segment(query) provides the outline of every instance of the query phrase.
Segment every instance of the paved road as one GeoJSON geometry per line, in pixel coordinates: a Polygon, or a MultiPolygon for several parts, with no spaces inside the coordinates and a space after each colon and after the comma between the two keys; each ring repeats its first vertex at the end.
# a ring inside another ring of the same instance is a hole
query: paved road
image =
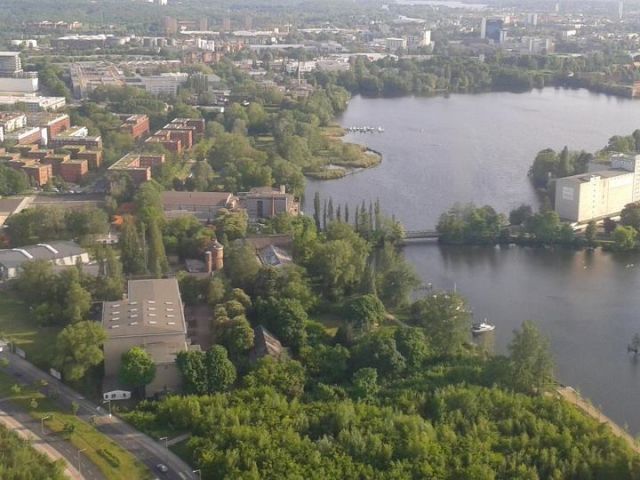
{"type": "MultiPolygon", "coordinates": [[[[172,452],[151,438],[114,416],[108,421],[99,421],[96,428],[148,466],[155,476],[162,479],[179,480],[195,480],[198,476],[192,473],[192,468],[172,452]],[[166,473],[157,472],[156,466],[162,462],[170,470],[166,473]]],[[[47,388],[57,390],[59,402],[69,406],[74,400],[80,407],[78,414],[83,420],[90,422],[94,416],[105,416],[105,409],[100,408],[61,382],[40,370],[30,363],[14,354],[7,352],[2,352],[0,358],[4,356],[9,359],[10,364],[7,369],[10,374],[19,375],[19,379],[26,384],[32,384],[41,379],[46,380],[49,384],[47,388]]]]}
{"type": "Polygon", "coordinates": [[[84,475],[76,469],[78,459],[73,457],[74,447],[68,442],[62,439],[58,436],[53,437],[46,434],[46,428],[43,436],[40,423],[36,421],[28,414],[24,412],[14,410],[11,404],[0,409],[0,421],[5,427],[14,432],[31,443],[31,446],[48,457],[53,461],[61,459],[65,460],[65,468],[64,472],[67,477],[72,480],[100,479],[103,478],[97,468],[93,465],[85,465],[84,461],[81,466],[84,475]],[[97,476],[92,475],[97,471],[97,476]]]}

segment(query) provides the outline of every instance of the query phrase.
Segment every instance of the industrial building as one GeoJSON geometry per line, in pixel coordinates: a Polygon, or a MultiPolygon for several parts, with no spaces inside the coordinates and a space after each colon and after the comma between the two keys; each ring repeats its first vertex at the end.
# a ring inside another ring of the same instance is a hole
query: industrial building
{"type": "Polygon", "coordinates": [[[618,215],[626,205],[640,200],[640,155],[630,155],[616,154],[611,157],[611,169],[607,170],[580,174],[558,179],[555,186],[555,210],[562,219],[574,222],[582,223],[618,215]]]}
{"type": "Polygon", "coordinates": [[[59,241],[46,244],[41,244],[12,249],[0,250],[0,281],[10,280],[17,277],[23,264],[30,261],[41,260],[47,261],[51,263],[56,267],[74,267],[79,264],[87,265],[90,261],[88,252],[75,243],[70,241],[59,241]]]}
{"type": "Polygon", "coordinates": [[[103,392],[112,391],[117,388],[126,389],[132,387],[119,383],[119,372],[123,355],[134,347],[140,347],[148,352],[156,366],[155,378],[145,389],[146,396],[180,391],[181,379],[175,360],[179,352],[200,348],[192,345],[188,337],[182,301],[177,280],[173,279],[134,280],[128,281],[128,289],[126,298],[118,301],[104,302],[102,314],[102,325],[107,335],[107,339],[104,343],[104,362],[105,374],[103,392]]]}

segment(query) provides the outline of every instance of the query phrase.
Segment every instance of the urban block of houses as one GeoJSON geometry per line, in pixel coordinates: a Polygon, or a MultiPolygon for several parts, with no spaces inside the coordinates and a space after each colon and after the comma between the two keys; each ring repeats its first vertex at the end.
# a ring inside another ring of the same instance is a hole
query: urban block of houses
{"type": "Polygon", "coordinates": [[[83,146],[67,146],[62,153],[58,153],[54,150],[38,148],[38,145],[18,145],[7,151],[0,149],[0,163],[4,163],[13,168],[24,171],[34,184],[41,187],[47,184],[54,175],[69,183],[79,183],[90,169],[98,168],[102,162],[102,150],[88,150],[83,146]]]}
{"type": "Polygon", "coordinates": [[[165,162],[165,156],[158,154],[141,154],[129,153],[109,167],[109,172],[120,172],[128,174],[136,185],[146,182],[152,178],[152,168],[161,165],[165,162]]]}
{"type": "Polygon", "coordinates": [[[152,144],[156,143],[161,145],[166,149],[171,152],[179,153],[185,150],[191,149],[197,138],[204,134],[205,128],[205,121],[202,119],[195,119],[177,118],[163,127],[146,140],[146,143],[152,144]]]}
{"type": "Polygon", "coordinates": [[[192,215],[202,222],[207,223],[213,222],[219,210],[223,208],[231,210],[238,207],[238,198],[231,193],[227,192],[199,192],[177,191],[166,191],[162,193],[162,201],[164,213],[167,218],[175,218],[187,215],[192,215]]]}
{"type": "Polygon", "coordinates": [[[0,280],[4,281],[16,278],[19,274],[21,267],[27,262],[37,260],[45,260],[51,262],[54,266],[64,268],[73,267],[79,264],[87,265],[90,261],[89,254],[76,243],[69,241],[60,241],[56,242],[52,242],[18,248],[0,250],[0,280]]]}
{"type": "Polygon", "coordinates": [[[574,222],[583,223],[618,215],[626,205],[640,200],[640,155],[612,154],[611,159],[611,168],[607,170],[585,173],[562,178],[556,180],[555,210],[562,219],[574,222]]]}
{"type": "Polygon", "coordinates": [[[104,344],[104,361],[105,375],[103,391],[108,392],[120,389],[125,391],[129,390],[129,386],[120,384],[118,377],[121,364],[122,355],[134,347],[141,347],[149,353],[156,367],[155,379],[145,388],[146,397],[180,391],[181,379],[175,361],[178,352],[200,348],[189,343],[184,312],[177,279],[129,280],[126,298],[118,301],[103,302],[102,325],[107,335],[107,339],[104,344]]]}
{"type": "Polygon", "coordinates": [[[149,119],[147,115],[141,114],[127,114],[118,116],[123,123],[120,128],[122,132],[130,134],[133,138],[137,140],[148,135],[150,131],[149,119]]]}
{"type": "Polygon", "coordinates": [[[292,194],[287,193],[284,185],[276,189],[269,187],[262,187],[254,188],[247,192],[239,193],[240,206],[247,210],[248,216],[251,221],[257,221],[261,219],[272,218],[281,214],[286,213],[293,215],[298,215],[300,211],[300,207],[299,203],[292,194]]]}

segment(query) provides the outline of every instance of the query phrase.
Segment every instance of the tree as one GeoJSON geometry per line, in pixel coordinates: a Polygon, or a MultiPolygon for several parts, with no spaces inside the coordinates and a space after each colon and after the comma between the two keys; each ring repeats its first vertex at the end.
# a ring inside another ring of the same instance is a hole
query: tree
{"type": "Polygon", "coordinates": [[[62,371],[64,378],[69,381],[76,381],[81,379],[89,368],[99,364],[103,359],[102,345],[106,339],[106,333],[99,323],[88,321],[82,321],[65,327],[57,336],[55,346],[54,366],[62,371]]]}
{"type": "Polygon", "coordinates": [[[183,389],[184,393],[189,394],[203,395],[208,393],[207,372],[207,368],[205,364],[205,354],[201,351],[180,351],[176,358],[176,363],[182,377],[183,383],[183,389]]]}
{"type": "Polygon", "coordinates": [[[118,374],[120,380],[123,384],[136,389],[142,389],[147,385],[152,382],[155,377],[156,371],[156,366],[151,356],[144,348],[135,346],[122,355],[120,368],[118,374]]]}
{"type": "Polygon", "coordinates": [[[215,345],[206,353],[204,362],[207,370],[207,386],[210,393],[226,391],[235,381],[237,376],[235,367],[228,357],[227,351],[222,345],[215,345]]]}
{"type": "Polygon", "coordinates": [[[243,209],[235,211],[230,211],[223,208],[218,211],[215,219],[216,231],[218,238],[221,240],[224,234],[229,240],[233,240],[245,237],[246,235],[248,224],[248,216],[246,210],[243,209]]]}
{"type": "Polygon", "coordinates": [[[553,379],[553,363],[549,348],[549,340],[541,334],[533,322],[524,321],[520,330],[514,331],[514,336],[509,346],[512,387],[519,391],[534,393],[540,393],[546,384],[553,379]]]}
{"type": "Polygon", "coordinates": [[[133,217],[129,216],[124,216],[122,230],[119,242],[121,253],[121,259],[124,272],[128,274],[139,274],[144,273],[146,265],[145,255],[140,240],[140,235],[133,217]]]}
{"type": "Polygon", "coordinates": [[[84,289],[78,280],[74,279],[68,286],[65,297],[65,306],[63,312],[65,319],[70,323],[74,323],[79,322],[85,318],[91,307],[91,301],[92,301],[90,293],[84,289]]]}
{"type": "Polygon", "coordinates": [[[293,398],[301,397],[304,393],[305,379],[305,370],[301,363],[295,360],[284,359],[278,360],[268,356],[258,361],[255,369],[245,376],[243,380],[245,386],[251,388],[262,387],[267,385],[284,395],[293,398]]]}
{"type": "Polygon", "coordinates": [[[435,353],[441,355],[452,355],[459,351],[463,344],[467,340],[470,326],[470,315],[464,300],[458,293],[435,293],[415,302],[410,309],[410,319],[412,324],[423,328],[435,353]]]}
{"type": "Polygon", "coordinates": [[[250,324],[244,315],[239,315],[234,317],[229,321],[224,324],[222,332],[220,334],[220,342],[225,346],[232,358],[238,359],[245,354],[254,346],[254,331],[250,324]]]}
{"type": "Polygon", "coordinates": [[[353,378],[353,384],[355,388],[357,396],[363,399],[370,399],[378,393],[379,387],[377,382],[378,376],[375,368],[362,368],[354,373],[353,378]]]}
{"type": "Polygon", "coordinates": [[[306,343],[306,334],[305,325],[308,320],[308,316],[302,305],[298,300],[292,299],[282,299],[269,297],[265,299],[261,298],[256,301],[256,316],[262,322],[285,344],[297,351],[306,343]]]}
{"type": "Polygon", "coordinates": [[[617,226],[613,233],[614,246],[615,250],[620,251],[627,251],[632,250],[635,248],[638,232],[635,228],[628,226],[617,226]]]}
{"type": "Polygon", "coordinates": [[[154,219],[148,224],[148,271],[157,278],[160,277],[169,270],[169,267],[162,236],[158,222],[158,220],[154,219]]]}
{"type": "Polygon", "coordinates": [[[587,226],[585,230],[585,238],[587,242],[589,245],[593,245],[595,243],[597,232],[597,226],[595,222],[596,221],[590,221],[587,226]]]}
{"type": "Polygon", "coordinates": [[[241,288],[246,291],[250,291],[260,267],[259,263],[256,257],[255,250],[248,244],[234,243],[230,248],[226,249],[225,254],[224,270],[233,287],[241,288]]]}
{"type": "Polygon", "coordinates": [[[351,365],[353,369],[357,369],[367,367],[375,368],[380,376],[385,377],[389,377],[401,373],[405,368],[406,364],[405,359],[398,350],[396,341],[392,332],[385,330],[379,330],[364,335],[360,338],[355,346],[352,350],[352,360],[351,365]]]}
{"type": "Polygon", "coordinates": [[[384,306],[378,297],[372,294],[368,294],[354,298],[347,303],[344,313],[346,320],[357,329],[364,332],[369,331],[378,326],[384,321],[386,314],[384,306]]]}
{"type": "Polygon", "coordinates": [[[385,243],[383,249],[379,251],[376,260],[376,275],[375,277],[376,289],[382,302],[389,308],[397,308],[405,306],[409,303],[411,293],[420,285],[420,280],[413,266],[408,263],[402,254],[398,252],[395,246],[390,243],[385,243]]]}
{"type": "Polygon", "coordinates": [[[416,371],[422,367],[427,359],[431,356],[431,352],[428,340],[422,329],[417,328],[398,328],[395,332],[394,336],[398,350],[405,359],[407,367],[412,370],[416,371]]]}
{"type": "Polygon", "coordinates": [[[632,203],[625,206],[622,211],[620,217],[620,223],[626,226],[630,226],[636,229],[636,230],[640,230],[640,203],[632,203]]]}
{"type": "Polygon", "coordinates": [[[516,226],[521,225],[531,216],[533,215],[533,211],[530,205],[523,204],[516,208],[512,210],[509,214],[509,223],[516,226]]]}

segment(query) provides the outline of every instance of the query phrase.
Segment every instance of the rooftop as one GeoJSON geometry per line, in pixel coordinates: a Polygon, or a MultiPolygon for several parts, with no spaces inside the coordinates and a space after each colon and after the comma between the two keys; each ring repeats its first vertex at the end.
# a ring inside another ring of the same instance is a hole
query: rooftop
{"type": "Polygon", "coordinates": [[[0,263],[7,268],[17,268],[27,261],[36,260],[52,260],[81,255],[86,252],[80,246],[73,242],[69,241],[59,241],[11,249],[0,250],[0,263]]]}
{"type": "Polygon", "coordinates": [[[158,335],[181,333],[186,333],[186,328],[181,297],[176,279],[152,279],[150,280],[131,280],[128,284],[128,294],[126,299],[120,301],[104,302],[103,306],[102,323],[110,337],[120,337],[158,335]]]}
{"type": "Polygon", "coordinates": [[[233,195],[231,192],[200,192],[178,191],[166,191],[162,193],[162,201],[164,205],[173,205],[178,204],[187,205],[210,206],[223,206],[227,205],[233,195]]]}

